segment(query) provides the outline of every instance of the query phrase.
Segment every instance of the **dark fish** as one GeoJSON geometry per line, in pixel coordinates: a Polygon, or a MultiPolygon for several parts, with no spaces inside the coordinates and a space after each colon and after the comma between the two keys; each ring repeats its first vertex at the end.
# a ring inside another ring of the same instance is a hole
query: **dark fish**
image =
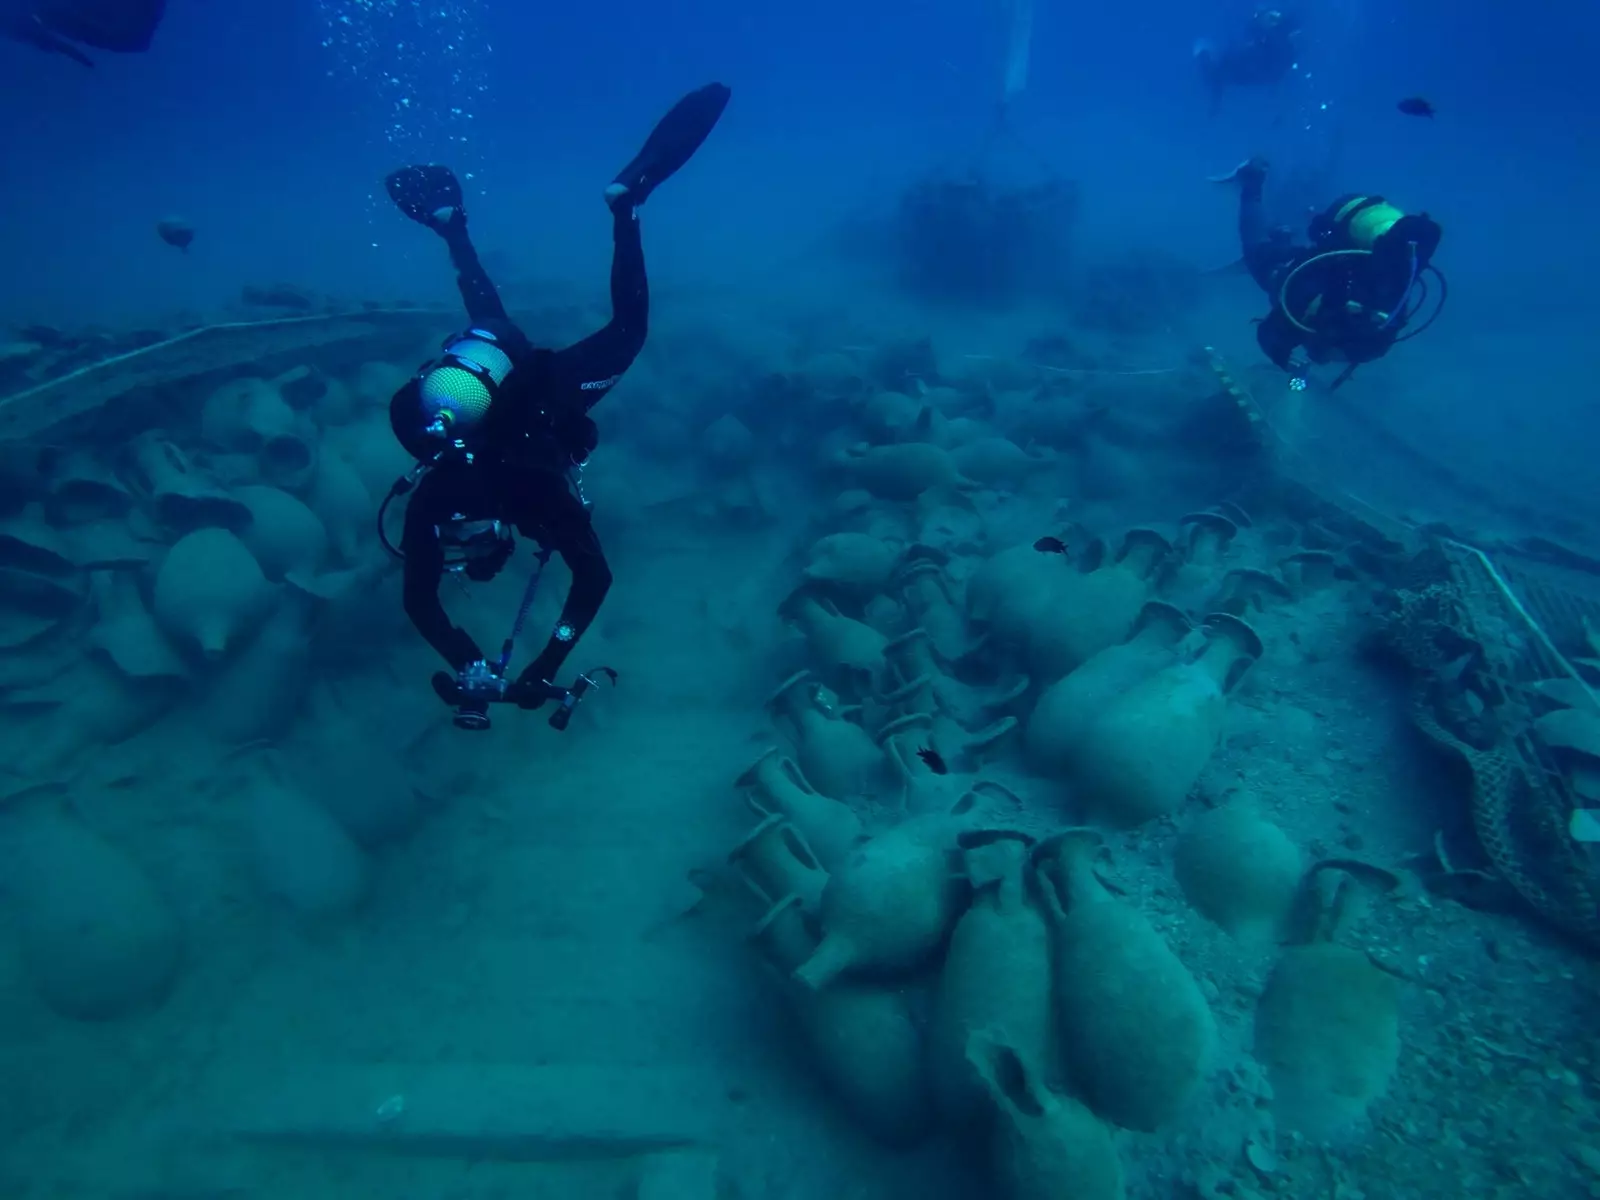
{"type": "Polygon", "coordinates": [[[1426,98],[1419,96],[1414,96],[1401,100],[1396,106],[1401,113],[1412,116],[1432,118],[1435,114],[1434,106],[1426,98]]]}
{"type": "Polygon", "coordinates": [[[1042,553],[1065,554],[1068,548],[1064,542],[1059,538],[1051,536],[1045,536],[1037,540],[1033,545],[1033,549],[1042,553]]]}
{"type": "Polygon", "coordinates": [[[917,751],[918,756],[934,775],[948,775],[948,768],[940,753],[931,748],[923,747],[917,751]]]}
{"type": "Polygon", "coordinates": [[[168,218],[157,222],[156,231],[161,240],[174,247],[186,252],[196,233],[188,223],[178,218],[168,218]]]}
{"type": "Polygon", "coordinates": [[[155,32],[165,15],[165,0],[0,0],[0,36],[32,45],[47,52],[62,54],[90,67],[95,63],[80,49],[80,45],[123,53],[138,53],[148,50],[155,32]]]}

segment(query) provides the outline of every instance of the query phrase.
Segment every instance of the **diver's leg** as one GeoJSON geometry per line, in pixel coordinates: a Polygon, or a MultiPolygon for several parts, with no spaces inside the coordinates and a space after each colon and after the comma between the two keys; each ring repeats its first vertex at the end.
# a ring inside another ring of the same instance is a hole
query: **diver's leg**
{"type": "Polygon", "coordinates": [[[457,277],[458,287],[470,320],[476,323],[507,320],[503,303],[482,265],[467,231],[467,218],[461,185],[451,170],[440,164],[421,164],[399,168],[386,176],[385,187],[392,200],[404,215],[436,233],[446,242],[457,277]]]}
{"type": "Polygon", "coordinates": [[[1239,198],[1238,227],[1241,249],[1247,258],[1267,241],[1269,231],[1264,207],[1264,171],[1247,173],[1241,172],[1239,176],[1240,189],[1239,198]]]}
{"type": "Polygon", "coordinates": [[[1278,256],[1275,249],[1264,203],[1265,161],[1253,158],[1240,165],[1229,177],[1239,185],[1238,231],[1242,257],[1253,279],[1264,290],[1271,291],[1271,276],[1278,256]]]}
{"type": "Polygon", "coordinates": [[[633,362],[642,349],[648,332],[649,290],[638,217],[633,205],[627,202],[628,193],[607,192],[607,200],[612,209],[614,249],[610,280],[612,318],[605,326],[576,343],[551,354],[548,366],[550,385],[565,394],[581,397],[584,412],[601,399],[633,362]]]}
{"type": "Polygon", "coordinates": [[[470,320],[476,323],[508,320],[507,312],[495,286],[480,262],[477,252],[466,229],[464,215],[458,220],[453,220],[441,226],[439,231],[446,243],[457,275],[457,285],[470,320]]]}

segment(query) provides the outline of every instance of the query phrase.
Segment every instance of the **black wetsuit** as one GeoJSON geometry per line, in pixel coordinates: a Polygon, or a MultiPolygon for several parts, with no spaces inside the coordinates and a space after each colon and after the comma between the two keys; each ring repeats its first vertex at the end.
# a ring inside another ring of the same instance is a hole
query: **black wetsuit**
{"type": "Polygon", "coordinates": [[[1241,179],[1238,229],[1243,260],[1253,280],[1270,295],[1275,295],[1288,271],[1310,254],[1310,247],[1296,246],[1289,228],[1269,226],[1264,199],[1264,174],[1241,179]]]}
{"type": "Polygon", "coordinates": [[[535,349],[512,324],[466,233],[464,221],[443,230],[471,322],[494,332],[515,362],[483,424],[469,444],[472,460],[444,462],[428,471],[409,500],[403,535],[405,609],[419,631],[457,672],[484,655],[471,637],[449,620],[437,594],[445,565],[437,527],[459,515],[471,520],[500,519],[562,557],[573,577],[559,622],[540,655],[519,674],[519,681],[554,681],[555,674],[597,614],[613,579],[578,487],[578,471],[598,442],[588,410],[608,392],[639,354],[647,334],[648,288],[637,216],[633,206],[620,202],[614,209],[614,254],[611,275],[612,319],[604,328],[561,351],[535,349]]]}
{"type": "Polygon", "coordinates": [[[1269,226],[1263,200],[1264,176],[1254,176],[1240,180],[1239,234],[1244,262],[1253,280],[1264,290],[1273,304],[1270,313],[1257,324],[1257,342],[1266,356],[1283,370],[1291,370],[1293,353],[1303,345],[1311,362],[1322,363],[1338,359],[1354,364],[1372,361],[1386,354],[1404,328],[1400,321],[1378,321],[1373,315],[1403,304],[1410,282],[1375,259],[1329,259],[1297,277],[1291,299],[1300,313],[1315,299],[1317,336],[1308,333],[1290,321],[1281,301],[1285,282],[1298,267],[1325,252],[1325,247],[1297,244],[1289,228],[1269,226]]]}

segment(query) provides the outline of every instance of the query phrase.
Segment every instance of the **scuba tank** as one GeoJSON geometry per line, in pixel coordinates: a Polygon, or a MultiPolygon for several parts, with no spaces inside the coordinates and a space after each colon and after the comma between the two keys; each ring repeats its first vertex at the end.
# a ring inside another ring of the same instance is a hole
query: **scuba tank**
{"type": "Polygon", "coordinates": [[[1415,247],[1419,270],[1428,267],[1443,235],[1440,225],[1426,214],[1407,214],[1380,196],[1351,194],[1339,198],[1311,219],[1308,232],[1314,246],[1320,251],[1356,250],[1369,252],[1383,259],[1409,257],[1409,247],[1415,247]]]}
{"type": "Polygon", "coordinates": [[[1431,263],[1442,236],[1441,226],[1427,214],[1408,214],[1377,195],[1353,194],[1341,197],[1311,219],[1308,230],[1314,252],[1285,275],[1276,295],[1278,311],[1308,345],[1314,361],[1341,356],[1354,365],[1380,357],[1395,343],[1415,336],[1431,325],[1442,310],[1448,292],[1444,278],[1431,263]],[[1421,325],[1408,331],[1407,327],[1428,299],[1428,276],[1437,281],[1438,293],[1433,310],[1421,325]]]}

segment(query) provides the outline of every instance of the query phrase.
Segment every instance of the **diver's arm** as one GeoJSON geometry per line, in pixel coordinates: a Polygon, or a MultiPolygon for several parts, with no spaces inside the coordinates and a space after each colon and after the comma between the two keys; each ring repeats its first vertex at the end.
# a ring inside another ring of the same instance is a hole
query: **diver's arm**
{"type": "Polygon", "coordinates": [[[484,269],[467,231],[465,215],[460,209],[455,209],[448,223],[437,227],[449,250],[452,263],[457,273],[457,284],[470,321],[476,323],[507,320],[507,313],[495,286],[484,269]]]}
{"type": "Polygon", "coordinates": [[[1301,335],[1288,320],[1281,308],[1275,306],[1270,314],[1257,323],[1256,334],[1259,347],[1270,360],[1282,370],[1290,371],[1292,356],[1302,343],[1301,335]]]}
{"type": "Polygon", "coordinates": [[[437,593],[443,577],[444,558],[436,530],[439,504],[428,491],[426,478],[417,489],[407,508],[401,548],[404,555],[403,598],[405,611],[421,635],[458,674],[470,663],[484,656],[467,632],[451,624],[437,593]]]}
{"type": "Polygon", "coordinates": [[[571,572],[571,584],[557,625],[545,647],[534,661],[520,673],[517,682],[525,687],[543,682],[553,684],[563,664],[596,616],[610,588],[612,574],[587,512],[575,498],[568,497],[564,511],[557,517],[545,522],[551,548],[559,553],[571,572]]]}
{"type": "Polygon", "coordinates": [[[579,396],[585,411],[599,401],[631,365],[644,345],[648,328],[649,296],[640,230],[636,210],[623,196],[613,203],[614,249],[610,281],[612,317],[608,325],[569,347],[555,352],[550,360],[552,390],[555,394],[579,396]]]}

